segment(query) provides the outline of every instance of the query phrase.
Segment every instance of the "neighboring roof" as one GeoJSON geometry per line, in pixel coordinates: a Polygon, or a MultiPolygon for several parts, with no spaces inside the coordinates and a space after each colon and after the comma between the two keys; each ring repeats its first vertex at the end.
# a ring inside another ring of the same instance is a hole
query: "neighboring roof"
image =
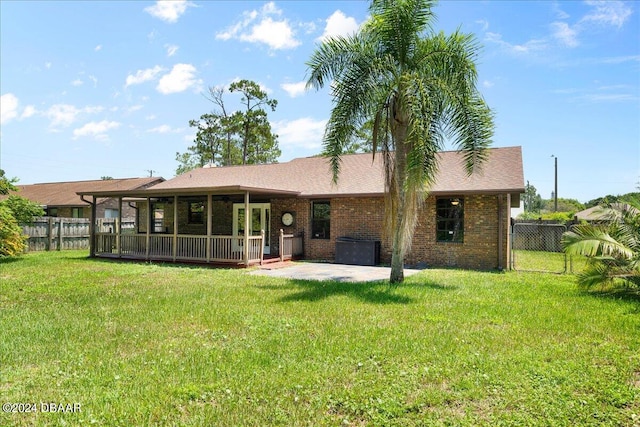
{"type": "MultiPolygon", "coordinates": [[[[156,185],[142,192],[134,192],[140,196],[149,196],[177,194],[191,194],[207,192],[230,193],[248,191],[263,193],[296,195],[302,197],[333,197],[379,195],[384,194],[384,181],[382,156],[377,154],[373,162],[371,153],[343,155],[341,169],[337,185],[332,182],[332,176],[327,157],[298,158],[285,163],[204,168],[196,169],[156,185]]],[[[518,194],[524,192],[524,182],[521,147],[505,147],[490,149],[487,161],[481,171],[467,177],[464,167],[461,154],[455,151],[439,152],[439,173],[430,192],[439,194],[490,193],[509,193],[518,194]]],[[[102,193],[102,195],[116,195],[113,193],[102,193]]],[[[92,192],[82,191],[86,194],[92,192]]]]}
{"type": "Polygon", "coordinates": [[[28,199],[43,206],[63,206],[78,207],[87,206],[88,204],[82,201],[77,193],[82,192],[126,191],[141,189],[165,181],[160,177],[147,177],[145,178],[133,178],[102,180],[44,183],[25,185],[15,185],[20,190],[16,194],[28,199]]]}
{"type": "MultiPolygon", "coordinates": [[[[580,220],[591,221],[597,221],[610,220],[612,215],[612,210],[613,209],[597,205],[579,212],[575,214],[576,219],[580,220]]],[[[612,203],[611,207],[616,210],[627,210],[631,208],[630,204],[620,203],[612,203]]]]}

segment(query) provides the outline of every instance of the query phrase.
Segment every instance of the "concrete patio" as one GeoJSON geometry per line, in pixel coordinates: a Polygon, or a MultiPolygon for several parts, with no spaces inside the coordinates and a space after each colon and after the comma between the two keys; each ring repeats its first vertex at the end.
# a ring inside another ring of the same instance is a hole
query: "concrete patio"
{"type": "MultiPolygon", "coordinates": [[[[248,273],[252,275],[284,278],[302,280],[311,280],[320,281],[329,280],[343,282],[364,282],[371,281],[388,280],[390,273],[390,267],[374,266],[363,266],[325,263],[301,262],[286,262],[275,265],[265,265],[248,273]]],[[[420,271],[416,269],[410,269],[404,268],[405,278],[420,271]]]]}

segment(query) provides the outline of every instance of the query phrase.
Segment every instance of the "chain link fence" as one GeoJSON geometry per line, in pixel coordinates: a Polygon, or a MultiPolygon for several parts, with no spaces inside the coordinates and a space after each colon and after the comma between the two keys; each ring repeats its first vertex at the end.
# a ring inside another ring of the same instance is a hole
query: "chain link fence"
{"type": "Polygon", "coordinates": [[[521,271],[532,271],[558,273],[564,273],[571,270],[571,263],[566,254],[562,251],[561,240],[563,233],[567,231],[567,226],[560,224],[530,223],[517,223],[513,225],[512,246],[512,266],[514,270],[521,271]]]}

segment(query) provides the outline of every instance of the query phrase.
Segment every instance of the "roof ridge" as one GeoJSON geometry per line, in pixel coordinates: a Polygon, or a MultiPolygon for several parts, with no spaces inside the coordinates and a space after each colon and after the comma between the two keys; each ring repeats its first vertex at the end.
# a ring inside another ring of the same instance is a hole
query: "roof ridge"
{"type": "Polygon", "coordinates": [[[161,177],[131,177],[129,178],[115,178],[107,180],[100,179],[90,180],[66,181],[48,182],[44,182],[28,184],[16,184],[17,186],[38,185],[53,185],[68,184],[81,183],[98,182],[121,181],[129,180],[154,179],[165,179],[161,177]]]}

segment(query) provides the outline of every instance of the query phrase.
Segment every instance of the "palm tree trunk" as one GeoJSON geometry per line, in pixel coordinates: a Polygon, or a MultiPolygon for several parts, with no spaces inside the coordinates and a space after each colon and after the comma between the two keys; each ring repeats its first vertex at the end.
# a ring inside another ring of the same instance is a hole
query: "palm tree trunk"
{"type": "Polygon", "coordinates": [[[405,143],[408,129],[408,118],[402,107],[401,103],[395,98],[392,104],[392,121],[391,130],[395,148],[394,159],[392,184],[394,187],[394,191],[390,191],[390,196],[394,199],[391,203],[395,205],[393,210],[392,251],[390,283],[395,284],[403,282],[404,278],[404,260],[406,243],[404,238],[407,234],[405,227],[407,226],[406,215],[406,189],[405,185],[406,175],[406,165],[408,148],[405,143]]]}
{"type": "Polygon", "coordinates": [[[395,284],[402,283],[404,279],[404,252],[402,246],[403,245],[402,238],[402,231],[397,227],[393,232],[392,255],[391,262],[390,283],[395,284]]]}

